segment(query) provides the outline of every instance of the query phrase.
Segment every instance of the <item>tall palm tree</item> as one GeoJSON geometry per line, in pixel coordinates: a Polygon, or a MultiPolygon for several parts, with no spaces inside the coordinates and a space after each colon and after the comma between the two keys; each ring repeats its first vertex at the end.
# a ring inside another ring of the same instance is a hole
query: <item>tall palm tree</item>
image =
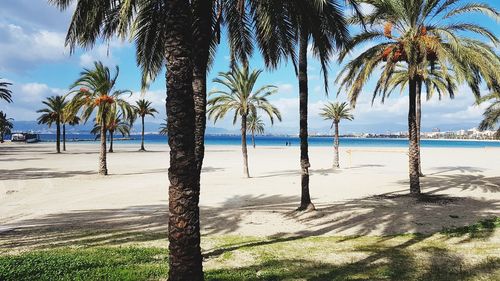
{"type": "Polygon", "coordinates": [[[265,125],[263,121],[259,115],[251,113],[248,117],[247,124],[248,122],[248,129],[251,133],[252,146],[255,148],[255,133],[259,134],[263,134],[265,131],[265,125]]]}
{"type": "Polygon", "coordinates": [[[66,151],[66,123],[70,126],[75,126],[79,124],[80,122],[80,117],[77,116],[77,113],[73,107],[72,109],[71,103],[68,102],[65,106],[63,110],[62,123],[62,131],[63,147],[63,151],[66,151]]]}
{"type": "Polygon", "coordinates": [[[36,111],[42,114],[37,118],[38,124],[45,124],[49,126],[49,129],[54,123],[56,126],[56,149],[57,153],[61,152],[60,146],[61,136],[61,126],[63,119],[64,110],[68,103],[65,98],[65,96],[50,96],[46,100],[42,102],[47,107],[36,111]]]}
{"type": "MultiPolygon", "coordinates": [[[[156,77],[166,64],[167,98],[166,102],[170,151],[169,186],[169,207],[170,211],[169,222],[169,280],[202,280],[203,276],[199,226],[199,171],[195,156],[195,116],[193,94],[193,35],[191,31],[193,26],[191,1],[185,0],[171,0],[167,1],[157,0],[120,1],[108,0],[100,1],[74,0],[48,0],[62,10],[75,7],[65,42],[72,51],[78,46],[92,47],[98,39],[110,39],[118,35],[124,38],[133,36],[136,46],[137,61],[143,73],[143,86],[147,86],[148,82],[156,77]]],[[[199,10],[210,16],[212,11],[201,6],[199,10]]],[[[199,26],[212,27],[200,22],[199,26]]],[[[195,0],[196,3],[204,4],[202,0],[195,0]]]]}
{"type": "Polygon", "coordinates": [[[139,99],[134,107],[134,114],[141,117],[141,123],[142,127],[141,134],[141,146],[140,151],[145,151],[144,144],[144,134],[145,129],[144,118],[148,115],[154,117],[154,115],[159,112],[154,108],[152,106],[152,102],[144,99],[139,99]]]}
{"type": "MultiPolygon", "coordinates": [[[[409,174],[411,194],[420,194],[419,165],[419,150],[417,134],[416,111],[417,95],[428,72],[434,69],[427,64],[439,67],[443,72],[446,83],[455,80],[457,84],[466,83],[476,96],[480,96],[480,86],[483,82],[490,89],[497,88],[500,74],[497,70],[500,66],[500,59],[491,46],[485,42],[472,38],[471,34],[490,40],[495,45],[499,43],[495,35],[485,27],[474,23],[457,21],[457,18],[471,12],[478,12],[499,19],[499,12],[485,3],[465,3],[459,0],[362,0],[371,7],[362,20],[372,27],[363,31],[344,49],[340,57],[341,62],[355,47],[371,43],[370,47],[348,63],[337,78],[341,85],[340,89],[347,88],[352,106],[355,106],[357,98],[373,71],[384,65],[382,73],[375,89],[375,93],[388,91],[387,84],[398,63],[406,64],[409,74],[408,90],[409,104],[408,117],[409,139],[409,174]]],[[[353,19],[354,24],[360,20],[353,19]]]]}
{"type": "Polygon", "coordinates": [[[212,81],[221,85],[227,88],[227,91],[221,90],[214,90],[209,95],[216,95],[208,101],[209,108],[208,111],[208,117],[213,118],[214,122],[222,118],[230,111],[234,111],[233,123],[234,125],[240,116],[241,120],[241,140],[243,159],[243,172],[245,177],[250,178],[248,166],[247,139],[246,140],[247,130],[247,120],[249,115],[256,114],[257,110],[263,110],[269,117],[272,124],[275,116],[281,121],[281,115],[278,109],[271,104],[267,98],[277,92],[277,87],[270,85],[266,85],[253,92],[253,89],[258,78],[262,71],[260,70],[254,70],[250,72],[247,65],[240,68],[235,68],[230,72],[220,72],[218,77],[212,81]]]}
{"type": "MultiPolygon", "coordinates": [[[[168,70],[166,76],[167,88],[166,102],[170,151],[169,186],[169,280],[202,280],[203,276],[199,226],[199,175],[200,171],[197,167],[195,155],[195,116],[193,94],[193,35],[191,31],[193,26],[191,1],[185,0],[171,0],[167,1],[157,0],[120,1],[108,0],[100,1],[74,0],[48,0],[62,10],[75,7],[65,42],[72,51],[78,46],[92,47],[98,39],[110,39],[118,35],[124,38],[133,36],[136,46],[137,61],[143,73],[143,87],[160,72],[165,64],[168,70]]],[[[200,10],[208,16],[212,11],[201,6],[200,10]]],[[[203,4],[203,0],[194,0],[198,3],[203,4]]],[[[203,22],[198,26],[206,26],[203,22]]]]}
{"type": "Polygon", "coordinates": [[[13,122],[12,124],[13,119],[12,118],[8,118],[6,114],[4,112],[0,111],[0,143],[3,143],[4,141],[4,136],[10,134],[11,134],[11,130],[13,129],[13,122]]]}
{"type": "Polygon", "coordinates": [[[124,118],[128,118],[132,113],[129,104],[121,97],[125,94],[133,94],[128,90],[115,90],[116,81],[119,74],[119,68],[117,65],[113,75],[109,68],[100,62],[95,62],[92,69],[85,68],[80,74],[80,78],[75,81],[71,87],[73,89],[74,96],[72,102],[72,107],[81,112],[81,118],[85,123],[95,112],[96,116],[96,122],[101,125],[100,141],[99,175],[108,175],[106,156],[106,137],[108,116],[114,107],[118,107],[124,115],[124,118]]]}
{"type": "Polygon", "coordinates": [[[12,85],[11,83],[7,82],[1,82],[0,80],[0,99],[2,99],[10,103],[12,102],[12,93],[10,89],[8,87],[12,85]]]}
{"type": "Polygon", "coordinates": [[[326,120],[332,120],[332,128],[335,127],[334,146],[334,157],[333,168],[339,168],[339,124],[341,120],[348,120],[350,121],[354,119],[350,109],[348,103],[344,102],[341,103],[337,102],[335,103],[329,102],[322,108],[322,112],[319,114],[326,120]]]}
{"type": "Polygon", "coordinates": [[[496,132],[495,136],[498,140],[500,137],[500,127],[496,127],[500,122],[500,92],[494,92],[489,94],[482,97],[478,102],[481,103],[488,102],[492,102],[486,109],[483,115],[483,119],[480,124],[479,127],[480,130],[486,130],[490,129],[494,130],[496,128],[497,132],[496,132]]]}

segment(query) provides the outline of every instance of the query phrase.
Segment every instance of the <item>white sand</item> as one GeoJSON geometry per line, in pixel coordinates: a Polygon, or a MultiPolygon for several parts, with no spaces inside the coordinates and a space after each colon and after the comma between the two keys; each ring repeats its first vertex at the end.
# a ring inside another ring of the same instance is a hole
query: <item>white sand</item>
{"type": "MultiPolygon", "coordinates": [[[[418,202],[414,199],[396,194],[408,194],[407,172],[408,162],[405,148],[352,148],[352,157],[347,154],[348,148],[341,148],[341,170],[330,170],[333,148],[310,147],[311,171],[310,191],[318,211],[305,214],[294,212],[300,201],[299,147],[249,147],[249,156],[251,179],[242,178],[241,148],[237,146],[208,146],[203,170],[200,202],[202,230],[205,235],[233,234],[257,236],[322,235],[384,235],[409,232],[431,233],[446,227],[467,225],[487,217],[500,216],[500,149],[424,148],[422,152],[424,173],[428,175],[422,179],[423,193],[448,196],[444,198],[429,198],[430,202],[418,202]]],[[[39,236],[78,231],[89,232],[103,230],[128,230],[139,231],[156,229],[164,232],[167,223],[168,185],[167,171],[168,163],[168,147],[164,145],[146,145],[148,152],[137,152],[137,145],[126,145],[116,142],[115,153],[108,154],[109,177],[96,176],[98,144],[68,143],[68,153],[54,154],[54,144],[0,144],[0,241],[3,234],[25,235],[36,232],[39,236]]]]}

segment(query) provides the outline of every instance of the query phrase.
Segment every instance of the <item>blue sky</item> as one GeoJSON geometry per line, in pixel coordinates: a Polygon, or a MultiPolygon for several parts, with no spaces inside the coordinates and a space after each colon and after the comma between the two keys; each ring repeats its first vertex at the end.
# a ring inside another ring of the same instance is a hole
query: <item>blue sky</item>
{"type": "MultiPolygon", "coordinates": [[[[16,120],[35,120],[37,116],[35,111],[41,107],[41,101],[48,96],[66,93],[70,84],[76,79],[83,67],[91,66],[94,60],[100,60],[110,66],[119,65],[121,72],[117,88],[135,90],[132,100],[140,99],[140,73],[135,62],[135,53],[133,44],[116,40],[102,44],[98,44],[91,50],[77,50],[72,56],[64,46],[65,33],[71,17],[71,11],[61,12],[47,4],[47,0],[2,0],[2,7],[0,11],[0,77],[14,83],[13,90],[14,104],[0,103],[0,109],[16,120]]],[[[405,131],[408,102],[405,95],[394,94],[382,105],[377,100],[372,107],[371,100],[372,81],[365,89],[354,112],[355,121],[343,123],[342,128],[343,133],[405,131]]],[[[444,98],[441,102],[436,98],[423,103],[423,129],[427,131],[437,128],[444,130],[476,127],[479,122],[484,108],[475,105],[471,92],[465,87],[461,87],[454,100],[444,98]]],[[[276,70],[263,72],[258,85],[273,84],[279,87],[279,93],[270,99],[283,113],[283,121],[268,128],[268,132],[281,133],[298,133],[298,83],[291,65],[284,63],[276,70]]],[[[347,97],[342,93],[336,98],[337,86],[333,84],[340,67],[333,61],[329,77],[331,94],[327,97],[323,89],[322,76],[319,65],[313,57],[309,56],[310,122],[310,133],[327,133],[331,125],[320,118],[318,114],[321,107],[326,101],[344,101],[347,97]]],[[[161,74],[144,97],[152,101],[160,113],[157,118],[147,121],[161,123],[165,115],[165,83],[161,74]]],[[[227,71],[229,52],[224,40],[218,50],[215,62],[209,74],[209,82],[221,71],[227,71]]],[[[500,36],[497,22],[487,18],[463,17],[463,21],[479,21],[500,36]]],[[[214,125],[210,120],[208,125],[237,131],[229,118],[214,125]]],[[[259,53],[255,53],[250,62],[252,68],[265,68],[259,53]]],[[[487,1],[491,5],[500,10],[500,1],[487,1]]],[[[210,82],[207,89],[212,89],[216,86],[210,82]]]]}

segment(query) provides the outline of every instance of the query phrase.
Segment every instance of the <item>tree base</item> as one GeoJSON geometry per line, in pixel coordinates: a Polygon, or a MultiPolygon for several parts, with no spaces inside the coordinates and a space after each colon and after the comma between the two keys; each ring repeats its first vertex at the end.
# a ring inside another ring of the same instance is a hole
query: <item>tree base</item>
{"type": "Polygon", "coordinates": [[[301,206],[299,206],[296,210],[296,211],[305,212],[309,212],[314,211],[316,210],[314,205],[313,203],[310,203],[306,204],[301,204],[301,206]]]}

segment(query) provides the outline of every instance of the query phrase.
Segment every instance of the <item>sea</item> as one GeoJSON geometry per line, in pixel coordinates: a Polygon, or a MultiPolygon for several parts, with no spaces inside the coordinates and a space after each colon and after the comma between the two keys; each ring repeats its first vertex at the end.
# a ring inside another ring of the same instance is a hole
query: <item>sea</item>
{"type": "MultiPolygon", "coordinates": [[[[408,147],[408,140],[401,138],[363,138],[341,137],[339,141],[343,147],[408,147]]],[[[482,140],[451,140],[421,139],[421,147],[437,147],[460,148],[477,148],[500,147],[500,141],[482,140]]],[[[296,136],[256,136],[255,141],[257,146],[284,146],[288,143],[292,146],[300,146],[300,139],[296,136]]],[[[228,146],[241,145],[241,137],[236,135],[207,135],[205,138],[206,145],[228,146]]],[[[92,143],[98,143],[94,136],[89,134],[66,134],[67,142],[92,143]]],[[[320,137],[310,136],[308,145],[313,146],[324,147],[333,145],[333,137],[320,137]]],[[[145,134],[145,142],[152,144],[163,144],[167,145],[167,137],[156,134],[145,134]]],[[[141,135],[132,135],[123,140],[120,136],[115,136],[115,144],[139,144],[141,140],[141,135]]],[[[56,134],[40,134],[41,142],[55,142],[56,138],[56,134]]],[[[248,136],[248,145],[251,145],[251,140],[248,136]]]]}

